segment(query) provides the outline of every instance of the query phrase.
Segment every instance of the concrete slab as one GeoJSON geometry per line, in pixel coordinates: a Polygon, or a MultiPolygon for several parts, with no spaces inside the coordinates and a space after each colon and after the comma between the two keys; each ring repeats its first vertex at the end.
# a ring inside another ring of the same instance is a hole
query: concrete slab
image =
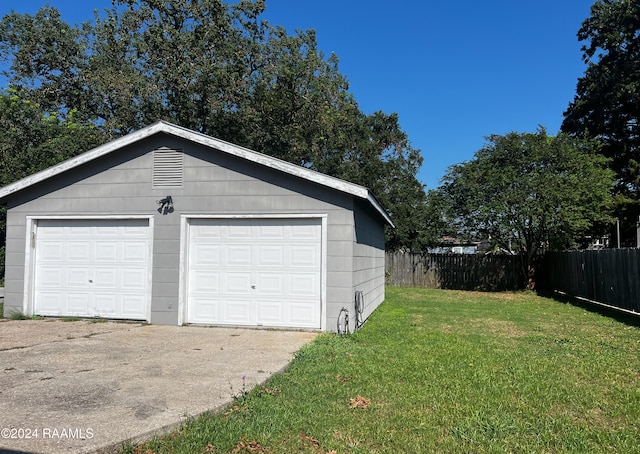
{"type": "Polygon", "coordinates": [[[286,367],[294,352],[317,335],[307,332],[149,325],[108,322],[96,323],[85,321],[66,322],[59,320],[0,321],[0,453],[10,450],[39,453],[84,453],[117,448],[124,440],[141,438],[176,427],[187,418],[225,405],[244,388],[249,389],[286,367]]]}

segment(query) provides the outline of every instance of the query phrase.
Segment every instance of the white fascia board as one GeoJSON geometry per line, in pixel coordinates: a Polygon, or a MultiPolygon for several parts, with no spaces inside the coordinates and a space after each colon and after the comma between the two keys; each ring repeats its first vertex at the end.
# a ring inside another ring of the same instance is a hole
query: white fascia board
{"type": "Polygon", "coordinates": [[[368,195],[367,199],[374,208],[382,215],[383,219],[387,222],[390,227],[395,228],[395,226],[385,209],[383,208],[374,196],[370,193],[368,193],[368,195]]]}
{"type": "Polygon", "coordinates": [[[365,187],[317,172],[246,148],[182,127],[164,121],[160,121],[151,125],[88,151],[75,157],[10,184],[0,189],[0,201],[7,196],[115,151],[158,133],[164,133],[176,136],[226,153],[328,187],[369,201],[388,223],[393,227],[393,223],[386,212],[365,187]]]}

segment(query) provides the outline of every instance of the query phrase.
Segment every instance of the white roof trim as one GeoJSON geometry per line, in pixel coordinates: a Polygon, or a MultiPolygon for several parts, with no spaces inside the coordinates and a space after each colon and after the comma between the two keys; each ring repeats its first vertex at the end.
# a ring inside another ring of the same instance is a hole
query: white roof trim
{"type": "Polygon", "coordinates": [[[252,150],[163,121],[160,121],[146,127],[100,146],[1,188],[0,189],[0,201],[10,195],[53,177],[124,147],[147,138],[158,133],[164,133],[176,136],[247,160],[270,168],[275,169],[366,200],[378,211],[390,226],[395,226],[386,212],[367,188],[296,165],[252,150]]]}

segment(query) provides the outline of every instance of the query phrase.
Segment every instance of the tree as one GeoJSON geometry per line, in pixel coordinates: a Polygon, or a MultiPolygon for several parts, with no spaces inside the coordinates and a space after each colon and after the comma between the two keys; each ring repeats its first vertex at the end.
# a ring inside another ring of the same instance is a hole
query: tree
{"type": "MultiPolygon", "coordinates": [[[[69,112],[63,120],[56,112],[47,112],[41,105],[23,97],[25,93],[16,89],[0,92],[0,164],[0,187],[48,167],[97,146],[104,141],[101,131],[92,124],[78,120],[73,111],[69,112]]],[[[0,207],[0,277],[4,276],[4,258],[6,215],[6,207],[0,207]]]]}
{"type": "Polygon", "coordinates": [[[105,138],[115,138],[161,119],[242,145],[293,163],[369,187],[391,213],[398,229],[387,231],[388,248],[421,248],[425,198],[424,189],[416,177],[422,161],[419,150],[414,149],[400,126],[398,115],[379,112],[369,115],[364,114],[349,91],[347,78],[339,72],[337,55],[326,57],[318,48],[314,30],[298,31],[293,34],[260,18],[266,6],[263,0],[241,0],[230,5],[220,0],[114,0],[112,8],[79,27],[71,27],[63,22],[55,8],[45,7],[34,16],[13,13],[0,20],[0,49],[11,64],[7,74],[12,89],[20,91],[21,98],[37,104],[63,122],[73,113],[72,120],[93,124],[105,138]]]}
{"type": "Polygon", "coordinates": [[[635,221],[640,213],[640,2],[633,0],[596,0],[591,9],[591,17],[585,20],[578,32],[578,38],[585,43],[582,49],[584,62],[588,65],[583,77],[578,80],[575,98],[564,114],[562,131],[581,137],[599,138],[603,145],[600,152],[611,159],[611,166],[616,174],[617,183],[615,187],[616,201],[616,214],[623,222],[623,226],[633,229],[633,235],[626,234],[628,244],[635,236],[635,221]]]}
{"type": "Polygon", "coordinates": [[[44,6],[35,15],[12,13],[4,16],[0,22],[0,52],[2,64],[9,64],[9,70],[3,70],[3,75],[8,77],[10,86],[24,94],[29,93],[30,100],[48,111],[64,114],[71,107],[83,112],[84,102],[84,89],[79,79],[80,73],[86,63],[86,35],[82,28],[72,27],[62,20],[58,10],[50,6],[44,6]]]}
{"type": "Polygon", "coordinates": [[[608,211],[612,202],[610,190],[613,184],[613,172],[607,167],[608,161],[598,153],[598,144],[590,140],[576,139],[564,134],[549,136],[541,127],[536,133],[510,133],[503,136],[491,135],[486,145],[475,154],[473,160],[450,167],[439,191],[449,207],[448,218],[461,235],[478,239],[489,239],[494,245],[506,250],[524,254],[524,270],[529,277],[529,286],[533,288],[533,258],[543,250],[569,248],[597,223],[610,222],[608,211]]]}

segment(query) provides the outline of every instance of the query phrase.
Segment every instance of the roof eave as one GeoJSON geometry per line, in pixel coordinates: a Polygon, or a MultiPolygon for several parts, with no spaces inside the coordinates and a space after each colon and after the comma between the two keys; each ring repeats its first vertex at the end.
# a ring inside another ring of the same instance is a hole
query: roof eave
{"type": "Polygon", "coordinates": [[[172,135],[254,162],[319,184],[367,200],[390,226],[395,227],[388,214],[367,188],[296,165],[228,142],[163,121],[159,121],[151,125],[97,147],[86,152],[10,184],[0,189],[0,202],[15,193],[117,150],[147,138],[158,133],[164,133],[172,135]]]}

